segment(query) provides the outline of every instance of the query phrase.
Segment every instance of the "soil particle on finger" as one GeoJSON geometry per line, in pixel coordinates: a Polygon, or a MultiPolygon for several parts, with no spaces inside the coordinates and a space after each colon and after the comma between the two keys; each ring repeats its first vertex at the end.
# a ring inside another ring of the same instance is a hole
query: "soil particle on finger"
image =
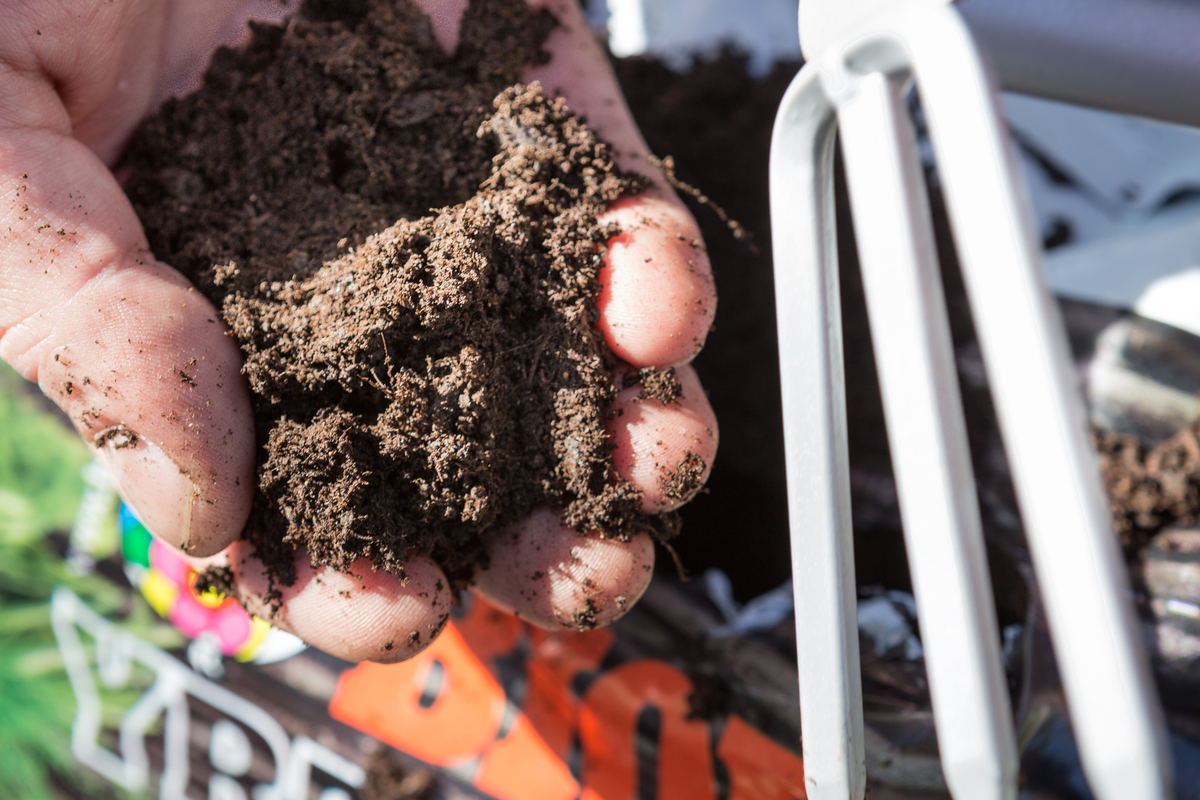
{"type": "Polygon", "coordinates": [[[95,435],[93,439],[93,444],[96,449],[100,449],[111,446],[115,450],[135,449],[139,442],[139,435],[121,423],[104,429],[95,435]]]}
{"type": "Polygon", "coordinates": [[[576,611],[572,616],[570,620],[570,624],[573,629],[579,631],[586,631],[595,629],[598,624],[598,619],[599,609],[595,599],[587,596],[584,607],[576,611]]]}
{"type": "Polygon", "coordinates": [[[465,12],[458,51],[447,57],[433,39],[428,20],[404,0],[310,3],[285,27],[256,25],[245,51],[220,50],[200,92],[168,103],[138,132],[126,162],[132,171],[127,187],[157,257],[181,269],[217,306],[245,355],[261,451],[258,490],[246,532],[276,584],[294,582],[293,548],[306,547],[314,564],[345,570],[360,557],[403,577],[406,559],[429,554],[460,587],[484,560],[489,537],[544,505],[559,507],[568,526],[625,538],[639,529],[669,535],[677,522],[643,515],[638,491],[615,474],[604,422],[612,414],[614,357],[597,331],[599,275],[606,243],[617,229],[599,225],[596,217],[621,194],[639,191],[645,181],[615,167],[610,148],[560,103],[517,81],[522,67],[545,58],[540,47],[555,21],[519,0],[475,0],[465,12]]]}
{"type": "Polygon", "coordinates": [[[654,399],[664,405],[677,403],[682,394],[682,386],[677,377],[673,366],[663,369],[648,367],[640,369],[637,373],[629,373],[625,379],[626,389],[630,386],[640,384],[643,388],[637,396],[635,400],[654,399]]]}
{"type": "Polygon", "coordinates": [[[706,464],[704,460],[694,452],[689,450],[684,453],[683,459],[675,468],[663,471],[658,478],[664,497],[671,501],[679,501],[687,499],[702,485],[706,464]]]}
{"type": "Polygon", "coordinates": [[[204,594],[212,591],[223,597],[237,597],[234,574],[229,566],[216,565],[207,567],[196,573],[193,582],[193,587],[197,594],[204,594]]]}

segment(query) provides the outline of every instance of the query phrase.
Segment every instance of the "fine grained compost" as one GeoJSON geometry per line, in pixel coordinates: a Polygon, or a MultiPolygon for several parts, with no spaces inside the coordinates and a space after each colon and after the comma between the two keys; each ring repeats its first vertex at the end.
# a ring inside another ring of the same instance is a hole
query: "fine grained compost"
{"type": "MultiPolygon", "coordinates": [[[[568,526],[622,537],[641,529],[668,537],[677,527],[674,517],[644,515],[637,490],[615,474],[604,424],[613,404],[615,359],[596,330],[599,269],[612,228],[599,225],[596,216],[620,195],[641,189],[644,180],[615,167],[609,147],[563,106],[532,86],[516,85],[521,67],[545,58],[540,46],[556,22],[520,0],[474,0],[464,16],[457,53],[446,56],[434,40],[427,19],[403,0],[310,3],[284,27],[255,25],[247,48],[217,52],[201,91],[168,103],[138,132],[127,159],[128,189],[156,256],[179,269],[214,302],[244,351],[261,452],[255,503],[245,532],[279,585],[293,582],[292,549],[306,546],[314,564],[344,568],[363,556],[398,575],[411,554],[430,554],[459,586],[485,558],[487,538],[545,503],[562,509],[568,526]]],[[[669,398],[672,377],[650,374],[652,394],[669,398]]],[[[696,465],[674,467],[685,484],[696,465]]]]}

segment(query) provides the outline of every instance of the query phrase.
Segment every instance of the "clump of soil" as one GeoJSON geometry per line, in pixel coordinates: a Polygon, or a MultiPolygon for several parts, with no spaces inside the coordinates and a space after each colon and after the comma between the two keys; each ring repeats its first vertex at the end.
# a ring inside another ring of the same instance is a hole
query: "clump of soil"
{"type": "Polygon", "coordinates": [[[411,554],[430,554],[457,584],[469,580],[492,534],[544,504],[563,508],[567,525],[617,536],[674,530],[672,519],[643,516],[638,492],[615,474],[604,425],[614,399],[613,357],[596,329],[598,274],[612,229],[598,225],[596,216],[621,194],[640,190],[644,181],[615,167],[609,147],[559,102],[547,99],[537,86],[514,86],[522,66],[542,58],[541,45],[555,21],[529,10],[524,0],[474,0],[465,15],[457,54],[446,56],[433,39],[428,21],[405,0],[371,0],[359,3],[310,3],[284,27],[256,26],[246,50],[218,52],[200,92],[168,103],[138,134],[126,162],[133,170],[127,187],[157,256],[185,273],[218,307],[244,352],[261,446],[258,493],[245,534],[278,582],[293,582],[292,548],[306,546],[314,563],[343,569],[362,556],[399,575],[411,554]]]}
{"type": "Polygon", "coordinates": [[[626,387],[640,384],[642,389],[637,396],[636,400],[653,399],[665,405],[677,403],[682,394],[682,386],[677,377],[673,366],[664,369],[652,368],[642,368],[636,373],[630,373],[626,375],[625,380],[626,387]]]}
{"type": "Polygon", "coordinates": [[[203,595],[208,592],[214,592],[223,597],[238,597],[235,586],[234,573],[229,566],[214,565],[197,572],[193,580],[193,587],[197,594],[203,595]]]}
{"type": "Polygon", "coordinates": [[[688,450],[684,454],[683,460],[676,468],[667,470],[661,474],[658,479],[665,498],[672,501],[678,501],[690,496],[701,484],[706,465],[702,458],[692,451],[688,450]]]}
{"type": "Polygon", "coordinates": [[[1116,530],[1128,555],[1132,557],[1162,528],[1174,525],[1193,525],[1200,521],[1200,424],[1180,430],[1176,435],[1148,450],[1133,436],[1110,433],[1095,433],[1095,441],[1116,530]]]}

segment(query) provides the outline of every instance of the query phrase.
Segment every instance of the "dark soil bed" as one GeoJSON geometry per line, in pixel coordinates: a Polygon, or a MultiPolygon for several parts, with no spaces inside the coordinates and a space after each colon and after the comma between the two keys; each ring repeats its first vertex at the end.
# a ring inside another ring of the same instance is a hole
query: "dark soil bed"
{"type": "MultiPolygon", "coordinates": [[[[715,325],[694,364],[721,425],[721,454],[715,461],[704,492],[680,511],[687,534],[673,544],[690,574],[714,565],[728,572],[742,601],[775,587],[790,576],[782,418],[776,336],[767,185],[771,127],[778,104],[798,65],[781,63],[765,78],[750,77],[745,57],[727,51],[711,59],[697,61],[687,73],[676,73],[657,60],[641,58],[619,59],[614,64],[625,95],[652,152],[672,156],[679,179],[697,187],[748,230],[749,240],[737,240],[720,216],[681,193],[691,206],[704,236],[721,305],[715,325]]],[[[661,568],[674,572],[674,564],[662,558],[661,568]]]]}
{"type": "MultiPolygon", "coordinates": [[[[769,143],[775,111],[799,64],[782,62],[764,77],[751,77],[744,56],[724,51],[679,74],[653,58],[618,59],[614,65],[636,118],[653,151],[673,156],[678,177],[699,187],[752,233],[751,243],[737,241],[714,212],[691,203],[706,239],[722,310],[696,365],[722,427],[721,458],[715,463],[704,493],[680,512],[689,535],[674,544],[689,573],[716,566],[730,573],[738,599],[747,600],[789,578],[787,510],[772,272],[768,194],[769,143]]],[[[852,491],[858,583],[908,590],[910,586],[882,409],[845,188],[838,180],[836,190],[852,491]]],[[[939,192],[930,195],[958,361],[980,367],[960,378],[993,575],[1004,623],[1023,620],[1026,595],[1024,580],[1011,565],[1024,559],[1024,540],[994,410],[979,358],[970,311],[939,192]]],[[[1099,433],[1096,440],[1118,534],[1131,561],[1154,533],[1166,526],[1200,521],[1200,448],[1195,430],[1189,429],[1155,448],[1147,448],[1130,437],[1099,433]]],[[[1074,344],[1085,358],[1096,331],[1074,344]]]]}

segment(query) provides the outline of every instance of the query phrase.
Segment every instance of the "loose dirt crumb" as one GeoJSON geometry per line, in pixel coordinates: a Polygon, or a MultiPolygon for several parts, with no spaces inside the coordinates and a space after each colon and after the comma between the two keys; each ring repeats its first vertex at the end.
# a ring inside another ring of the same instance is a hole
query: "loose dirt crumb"
{"type": "Polygon", "coordinates": [[[426,770],[408,770],[398,764],[391,758],[386,750],[382,750],[374,756],[368,764],[366,781],[359,791],[362,800],[425,800],[432,797],[435,786],[433,772],[426,770]]]}
{"type": "Polygon", "coordinates": [[[227,566],[210,566],[196,573],[193,583],[193,587],[198,594],[203,594],[207,592],[214,592],[224,597],[237,597],[234,574],[231,568],[227,566]]]}
{"type": "Polygon", "coordinates": [[[627,386],[641,383],[642,390],[635,399],[640,400],[649,398],[657,400],[664,405],[677,403],[682,394],[682,387],[676,375],[673,367],[662,369],[648,367],[626,377],[627,386]]]}
{"type": "Polygon", "coordinates": [[[621,194],[639,191],[645,180],[617,169],[609,148],[560,103],[515,82],[523,65],[537,61],[554,19],[519,0],[476,0],[465,14],[457,54],[444,56],[425,19],[404,0],[355,3],[310,2],[287,27],[256,25],[246,52],[222,51],[215,56],[203,90],[165,105],[138,133],[127,161],[133,172],[127,186],[157,256],[180,269],[216,304],[243,350],[261,445],[258,492],[245,534],[277,583],[294,582],[293,548],[306,546],[314,563],[344,570],[362,556],[402,577],[406,559],[428,553],[460,587],[484,559],[489,538],[542,504],[563,508],[565,523],[581,532],[595,529],[620,538],[642,529],[668,536],[678,521],[641,514],[639,492],[616,476],[604,424],[616,395],[611,371],[617,362],[596,330],[598,277],[606,242],[617,230],[597,225],[597,216],[621,194]]]}
{"type": "Polygon", "coordinates": [[[116,450],[133,449],[138,445],[139,437],[137,433],[131,430],[123,424],[117,424],[104,429],[95,435],[93,439],[93,444],[96,449],[100,449],[110,445],[116,450]]]}
{"type": "Polygon", "coordinates": [[[700,456],[690,450],[685,452],[683,460],[675,469],[663,472],[659,477],[659,482],[665,498],[672,501],[677,501],[689,498],[698,489],[702,482],[706,464],[700,456]]]}
{"type": "Polygon", "coordinates": [[[589,597],[585,599],[585,607],[575,612],[571,618],[571,624],[574,629],[580,631],[586,631],[595,629],[598,624],[598,606],[593,598],[589,597]]]}

